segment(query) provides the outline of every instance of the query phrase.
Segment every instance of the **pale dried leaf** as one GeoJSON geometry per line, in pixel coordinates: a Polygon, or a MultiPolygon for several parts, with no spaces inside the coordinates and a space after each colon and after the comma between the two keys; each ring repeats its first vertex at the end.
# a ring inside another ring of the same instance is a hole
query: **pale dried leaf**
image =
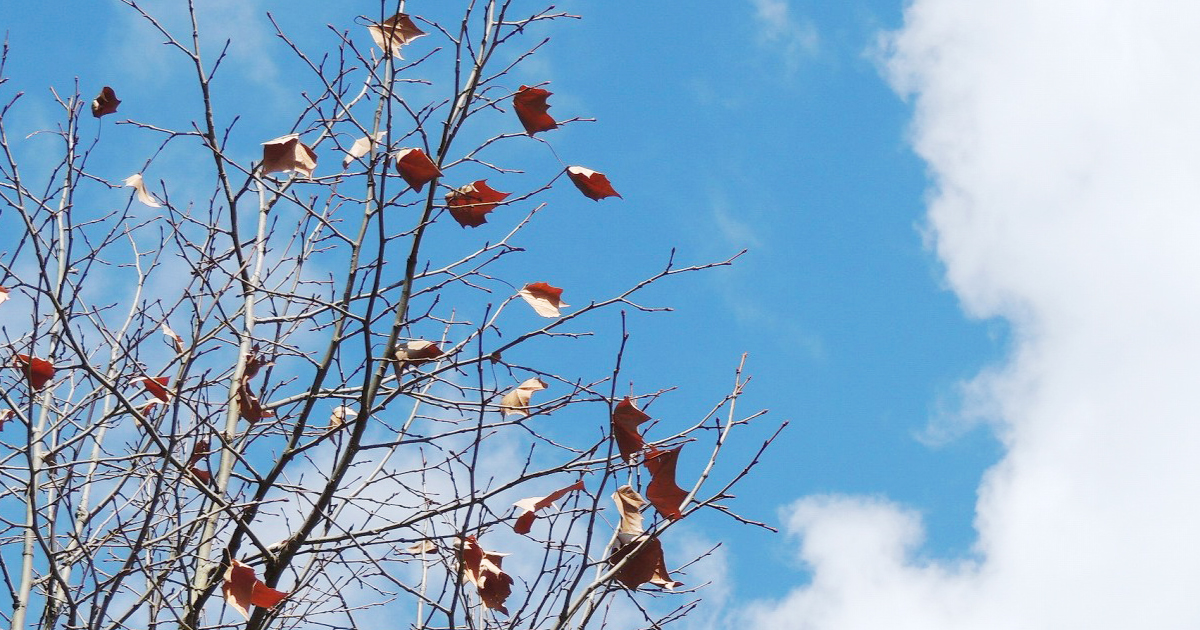
{"type": "Polygon", "coordinates": [[[185,346],[183,338],[170,328],[166,321],[164,321],[161,326],[162,333],[167,339],[169,344],[173,345],[178,353],[183,353],[185,350],[185,346]]]}
{"type": "Polygon", "coordinates": [[[552,286],[544,282],[538,282],[525,285],[518,294],[534,309],[538,315],[545,317],[559,317],[561,308],[570,306],[561,300],[563,289],[552,286]]]}
{"type": "Polygon", "coordinates": [[[358,412],[350,407],[342,405],[335,408],[332,412],[330,418],[330,427],[338,427],[343,425],[344,423],[357,417],[358,412]]]}
{"type": "Polygon", "coordinates": [[[353,161],[366,155],[371,149],[374,144],[382,141],[386,135],[386,132],[378,132],[372,137],[368,136],[357,139],[348,151],[343,161],[343,169],[348,168],[353,161]]]}
{"type": "Polygon", "coordinates": [[[141,173],[135,173],[124,180],[125,187],[133,187],[140,202],[149,207],[156,208],[161,207],[161,204],[150,194],[145,186],[144,180],[141,173]]]}
{"type": "Polygon", "coordinates": [[[529,415],[529,405],[533,392],[544,390],[548,386],[540,378],[534,377],[523,382],[515,389],[505,394],[502,399],[500,407],[503,414],[520,414],[529,415]]]}
{"type": "Polygon", "coordinates": [[[643,523],[643,518],[640,512],[647,503],[640,494],[627,484],[620,487],[613,493],[612,498],[616,504],[620,515],[620,523],[618,527],[618,538],[626,544],[644,532],[643,523]]]}
{"type": "Polygon", "coordinates": [[[584,490],[583,480],[581,479],[569,486],[556,490],[548,495],[540,497],[532,497],[519,500],[513,504],[523,511],[514,525],[514,531],[519,534],[524,534],[529,532],[539,510],[549,507],[557,500],[571,492],[584,490]]]}
{"type": "Polygon", "coordinates": [[[6,287],[0,286],[0,305],[9,299],[9,294],[10,290],[6,287]]]}
{"type": "Polygon", "coordinates": [[[403,13],[399,13],[381,23],[369,25],[368,30],[375,44],[385,51],[389,52],[398,59],[402,59],[401,48],[412,41],[427,34],[416,26],[408,15],[403,13]]]}
{"type": "Polygon", "coordinates": [[[300,142],[298,134],[290,134],[263,143],[263,158],[261,166],[263,173],[284,172],[291,171],[298,176],[310,178],[317,164],[317,156],[313,150],[300,142]]]}

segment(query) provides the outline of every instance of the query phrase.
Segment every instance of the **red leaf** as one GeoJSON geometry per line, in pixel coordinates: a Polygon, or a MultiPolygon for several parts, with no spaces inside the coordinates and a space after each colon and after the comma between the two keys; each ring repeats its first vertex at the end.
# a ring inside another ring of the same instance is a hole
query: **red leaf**
{"type": "Polygon", "coordinates": [[[272,410],[264,408],[260,401],[247,384],[241,387],[238,394],[237,401],[240,416],[248,421],[252,424],[257,422],[264,418],[276,417],[272,410]]]}
{"type": "Polygon", "coordinates": [[[38,391],[45,387],[50,380],[54,378],[56,370],[50,362],[39,358],[24,354],[16,354],[14,358],[14,366],[23,371],[32,389],[38,391]]]}
{"type": "Polygon", "coordinates": [[[649,420],[650,416],[639,410],[629,398],[625,398],[615,406],[612,415],[612,433],[622,457],[626,462],[632,462],[636,453],[643,449],[646,443],[638,432],[638,426],[649,420]]]}
{"type": "Polygon", "coordinates": [[[208,439],[204,438],[197,440],[188,461],[188,466],[193,466],[207,456],[210,450],[210,443],[208,439]]]}
{"type": "Polygon", "coordinates": [[[169,381],[169,377],[152,377],[144,376],[133,379],[133,383],[139,383],[153,396],[164,403],[169,402],[169,394],[165,388],[169,381]]]}
{"type": "Polygon", "coordinates": [[[493,211],[499,202],[508,197],[510,193],[496,191],[488,186],[485,180],[480,180],[452,191],[446,195],[446,203],[453,218],[463,227],[478,227],[486,222],[485,215],[493,211]]]}
{"type": "Polygon", "coordinates": [[[121,101],[117,99],[114,90],[108,86],[104,86],[98,96],[91,102],[91,110],[94,117],[98,118],[108,114],[115,113],[121,101]]]}
{"type": "Polygon", "coordinates": [[[401,47],[426,34],[416,26],[408,15],[403,13],[399,13],[378,24],[372,24],[367,27],[373,40],[381,49],[388,51],[398,59],[403,59],[401,52],[401,47]]]}
{"type": "Polygon", "coordinates": [[[261,165],[262,173],[282,172],[291,171],[298,176],[310,178],[317,163],[317,156],[313,150],[299,141],[299,134],[290,134],[263,143],[263,157],[261,165]]]}
{"type": "Polygon", "coordinates": [[[638,538],[625,544],[616,550],[609,559],[609,563],[614,566],[627,556],[632,555],[629,559],[613,576],[629,589],[636,589],[642,584],[648,582],[667,589],[673,589],[683,583],[672,580],[667,569],[661,543],[657,538],[648,539],[638,538]]]}
{"type": "Polygon", "coordinates": [[[545,317],[560,317],[560,308],[570,306],[561,300],[563,289],[552,286],[544,282],[526,284],[518,294],[535,310],[538,315],[545,317]]]}
{"type": "Polygon", "coordinates": [[[526,132],[531,136],[538,132],[557,128],[557,123],[547,112],[550,106],[546,101],[552,93],[540,88],[529,87],[522,85],[513,98],[515,111],[526,132]]]}
{"type": "Polygon", "coordinates": [[[573,491],[584,490],[583,480],[582,479],[569,486],[555,491],[543,497],[531,497],[518,501],[513,505],[525,511],[518,518],[514,526],[514,531],[519,534],[527,534],[530,530],[533,522],[536,518],[536,512],[550,506],[555,501],[573,491]]]}
{"type": "Polygon", "coordinates": [[[677,460],[683,445],[664,451],[651,448],[644,461],[646,467],[650,473],[652,479],[646,488],[646,497],[659,513],[666,518],[673,520],[681,518],[681,507],[689,492],[678,487],[675,480],[677,460]]]}
{"type": "Polygon", "coordinates": [[[194,467],[189,469],[191,473],[195,475],[199,480],[205,484],[212,485],[212,477],[211,472],[194,467]]]}
{"type": "Polygon", "coordinates": [[[567,175],[582,194],[591,199],[597,201],[603,198],[613,196],[620,197],[604,174],[593,170],[578,166],[571,166],[566,169],[567,175]]]}
{"type": "Polygon", "coordinates": [[[271,609],[290,594],[267,586],[255,577],[255,570],[233,558],[230,568],[226,572],[222,589],[226,602],[249,619],[249,606],[253,605],[271,609]]]}
{"type": "Polygon", "coordinates": [[[433,161],[419,148],[404,148],[399,150],[394,154],[397,170],[408,185],[419,193],[425,184],[442,175],[441,171],[433,161]]]}
{"type": "Polygon", "coordinates": [[[501,570],[501,562],[505,554],[484,551],[477,542],[476,537],[472,535],[467,537],[463,542],[460,555],[464,570],[464,577],[477,586],[482,601],[487,608],[498,610],[507,616],[508,610],[503,604],[511,592],[512,578],[501,570]]]}

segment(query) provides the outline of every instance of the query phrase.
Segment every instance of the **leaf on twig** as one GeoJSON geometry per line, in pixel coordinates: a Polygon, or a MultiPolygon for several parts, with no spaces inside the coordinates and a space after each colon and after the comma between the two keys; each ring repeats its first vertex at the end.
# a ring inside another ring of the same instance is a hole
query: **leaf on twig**
{"type": "Polygon", "coordinates": [[[235,559],[231,559],[231,564],[224,577],[222,589],[226,603],[249,619],[249,608],[252,605],[271,609],[290,594],[269,587],[256,577],[253,567],[246,565],[235,559]]]}
{"type": "Polygon", "coordinates": [[[622,197],[615,190],[604,174],[593,170],[578,166],[571,166],[566,169],[568,177],[584,196],[596,201],[611,196],[622,197]]]}
{"type": "Polygon", "coordinates": [[[643,528],[643,518],[640,511],[648,503],[629,485],[624,485],[617,489],[612,496],[620,514],[620,521],[617,532],[618,549],[608,558],[609,565],[616,566],[629,555],[628,560],[614,573],[614,578],[631,590],[647,582],[666,588],[673,588],[683,583],[672,581],[666,568],[660,541],[656,538],[648,539],[643,528]]]}
{"type": "Polygon", "coordinates": [[[91,103],[91,110],[94,117],[99,118],[105,115],[115,113],[121,101],[117,99],[115,92],[110,86],[104,86],[99,94],[91,103]]]}
{"type": "Polygon", "coordinates": [[[677,486],[675,479],[677,462],[682,445],[672,449],[662,450],[651,448],[645,458],[644,463],[651,476],[651,480],[646,488],[646,496],[658,512],[668,519],[675,520],[682,517],[681,508],[688,492],[677,486]]]}
{"type": "Polygon", "coordinates": [[[517,414],[530,415],[529,408],[531,396],[534,392],[546,389],[547,385],[540,378],[534,377],[523,382],[515,389],[505,394],[502,398],[500,408],[503,414],[517,414]]]}
{"type": "Polygon", "coordinates": [[[514,109],[527,134],[531,136],[538,132],[550,130],[557,128],[557,123],[547,112],[550,106],[547,102],[547,98],[553,94],[544,89],[522,85],[513,97],[514,109]]]}
{"type": "Polygon", "coordinates": [[[443,353],[437,344],[431,341],[418,339],[407,342],[396,350],[394,355],[401,369],[408,365],[417,366],[437,359],[443,356],[443,353]]]}
{"type": "Polygon", "coordinates": [[[585,489],[582,478],[572,485],[557,490],[543,497],[532,497],[519,500],[513,504],[524,511],[518,518],[514,525],[514,531],[518,534],[527,534],[537,516],[537,511],[551,506],[553,502],[574,491],[581,491],[585,489]]]}
{"type": "Polygon", "coordinates": [[[419,193],[425,184],[442,175],[441,171],[433,161],[419,148],[402,148],[394,154],[397,170],[408,185],[419,193]]]}
{"type": "Polygon", "coordinates": [[[3,426],[9,421],[16,417],[16,412],[12,409],[4,409],[0,411],[0,429],[3,429],[3,426]]]}
{"type": "Polygon", "coordinates": [[[14,358],[14,366],[22,370],[33,391],[41,390],[54,378],[56,370],[50,362],[40,358],[24,354],[16,354],[14,358]]]}
{"type": "Polygon", "coordinates": [[[133,379],[133,383],[140,383],[150,394],[163,403],[167,403],[170,399],[166,387],[169,381],[169,377],[153,377],[143,376],[133,379]]]}
{"type": "Polygon", "coordinates": [[[411,555],[422,555],[436,551],[438,548],[436,544],[429,540],[424,540],[398,551],[401,553],[411,555]]]}
{"type": "Polygon", "coordinates": [[[552,286],[545,282],[528,283],[522,288],[519,294],[534,310],[539,315],[545,317],[559,317],[561,308],[570,306],[561,299],[563,289],[552,286]]]}
{"type": "Polygon", "coordinates": [[[618,526],[618,537],[623,537],[622,543],[644,532],[641,510],[647,503],[643,497],[633,489],[631,485],[626,484],[618,488],[611,496],[617,506],[620,517],[620,522],[618,526]]]}
{"type": "Polygon", "coordinates": [[[263,156],[261,168],[263,174],[291,171],[297,175],[310,179],[317,163],[317,155],[312,149],[300,142],[298,134],[289,134],[263,143],[263,156]]]}
{"type": "Polygon", "coordinates": [[[247,358],[237,397],[237,403],[239,410],[239,415],[253,424],[264,418],[276,417],[272,410],[264,408],[260,401],[250,386],[249,381],[264,367],[275,364],[259,353],[259,346],[254,345],[247,358]]]}
{"type": "Polygon", "coordinates": [[[420,37],[427,34],[418,28],[408,15],[403,13],[398,13],[383,22],[367,26],[371,36],[376,45],[399,59],[403,59],[400,51],[403,46],[420,37]]]}
{"type": "Polygon", "coordinates": [[[357,139],[347,152],[346,156],[343,160],[343,169],[348,168],[353,161],[366,155],[371,149],[373,145],[383,140],[387,132],[381,131],[375,134],[374,138],[367,136],[357,139]]]}
{"type": "Polygon", "coordinates": [[[454,190],[446,194],[446,203],[453,218],[463,227],[478,227],[486,222],[486,215],[494,210],[499,203],[508,197],[510,193],[497,191],[489,187],[485,178],[454,190]]]}
{"type": "Polygon", "coordinates": [[[359,415],[357,411],[350,407],[342,405],[334,408],[330,417],[330,428],[339,427],[343,425],[347,421],[355,419],[359,415]]]}
{"type": "Polygon", "coordinates": [[[145,205],[152,208],[158,208],[162,206],[153,195],[146,188],[143,177],[141,173],[136,173],[124,179],[124,185],[135,189],[138,200],[145,205]]]}
{"type": "Polygon", "coordinates": [[[497,610],[507,615],[509,610],[503,604],[511,592],[513,579],[501,570],[502,559],[506,554],[485,551],[477,542],[476,537],[472,535],[467,537],[462,543],[460,551],[464,579],[474,584],[478,589],[483,604],[488,608],[497,610]]]}
{"type": "Polygon", "coordinates": [[[644,448],[645,443],[638,430],[639,425],[649,420],[650,416],[638,409],[628,396],[615,406],[612,413],[612,434],[622,458],[627,462],[632,462],[636,454],[644,448]]]}
{"type": "Polygon", "coordinates": [[[162,334],[167,338],[168,344],[172,345],[178,353],[182,354],[185,350],[185,346],[183,338],[170,328],[166,321],[164,321],[161,326],[162,334]]]}
{"type": "Polygon", "coordinates": [[[9,289],[0,285],[0,305],[9,299],[9,289]]]}
{"type": "Polygon", "coordinates": [[[206,458],[210,451],[210,442],[205,437],[197,440],[189,457],[188,464],[189,466],[193,466],[201,460],[206,458]]]}

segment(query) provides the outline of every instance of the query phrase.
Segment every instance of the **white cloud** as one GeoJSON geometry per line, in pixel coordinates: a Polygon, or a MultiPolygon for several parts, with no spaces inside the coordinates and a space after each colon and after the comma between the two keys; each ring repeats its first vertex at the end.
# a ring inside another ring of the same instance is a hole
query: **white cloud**
{"type": "Polygon", "coordinates": [[[759,37],[762,42],[779,48],[789,71],[795,71],[802,58],[815,54],[819,47],[820,38],[817,29],[811,21],[797,18],[793,15],[788,0],[751,0],[755,13],[755,20],[759,29],[759,37]]]}
{"type": "Polygon", "coordinates": [[[961,629],[994,628],[1179,628],[1200,626],[1194,591],[1200,580],[1200,507],[1199,371],[1200,271],[1200,92],[1200,5],[1172,1],[1018,0],[1000,3],[918,0],[907,9],[905,27],[888,41],[888,67],[897,87],[915,98],[914,144],[934,179],[927,224],[951,286],[974,317],[1005,317],[1013,324],[1013,355],[969,385],[974,410],[986,410],[1007,449],[1003,460],[987,472],[978,493],[976,561],[963,564],[921,559],[919,517],[885,501],[846,497],[805,498],[789,510],[791,530],[802,537],[801,556],[813,569],[813,581],[779,601],[760,603],[747,613],[754,627],[825,629],[884,628],[961,629]]]}

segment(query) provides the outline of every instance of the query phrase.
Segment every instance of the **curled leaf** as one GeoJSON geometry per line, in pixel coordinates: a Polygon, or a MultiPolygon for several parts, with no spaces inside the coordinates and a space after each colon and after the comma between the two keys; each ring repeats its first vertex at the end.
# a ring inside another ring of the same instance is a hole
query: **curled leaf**
{"type": "Polygon", "coordinates": [[[298,134],[289,134],[263,143],[263,157],[261,165],[262,173],[285,172],[290,171],[299,176],[310,178],[317,164],[317,156],[312,149],[300,142],[298,134]]]}
{"type": "Polygon", "coordinates": [[[593,170],[578,166],[571,166],[566,169],[567,175],[582,194],[591,199],[597,201],[604,198],[613,196],[620,197],[604,174],[593,170]]]}
{"type": "Polygon", "coordinates": [[[172,345],[178,353],[182,354],[185,350],[185,346],[184,341],[181,336],[171,329],[165,320],[161,326],[161,332],[167,339],[168,344],[172,345]]]}
{"type": "Polygon", "coordinates": [[[33,391],[37,391],[43,389],[49,381],[53,379],[56,371],[53,365],[48,361],[27,354],[16,354],[14,358],[14,366],[22,370],[33,391]]]}
{"type": "Polygon", "coordinates": [[[9,289],[0,285],[0,305],[9,299],[9,289]]]}
{"type": "Polygon", "coordinates": [[[382,141],[386,135],[386,132],[378,132],[373,137],[367,136],[357,139],[347,152],[346,156],[343,160],[343,169],[348,168],[353,161],[366,155],[371,149],[374,144],[382,141]]]}
{"type": "Polygon", "coordinates": [[[513,98],[515,111],[526,132],[531,136],[538,132],[550,130],[558,127],[556,122],[547,112],[550,107],[546,100],[552,93],[540,88],[530,87],[522,85],[513,98]]]}
{"type": "Polygon", "coordinates": [[[188,464],[189,466],[193,466],[204,458],[206,458],[210,451],[210,442],[205,437],[197,440],[189,457],[188,464]]]}
{"type": "Polygon", "coordinates": [[[403,13],[398,13],[383,22],[367,26],[371,36],[377,46],[399,59],[403,59],[401,52],[401,47],[426,34],[416,26],[408,15],[403,13]]]}
{"type": "Polygon", "coordinates": [[[9,421],[16,417],[16,412],[12,409],[4,409],[0,411],[0,430],[9,421]]]}
{"type": "Polygon", "coordinates": [[[212,484],[212,475],[210,471],[205,470],[194,467],[192,467],[188,470],[197,477],[203,484],[210,485],[212,484]]]}
{"type": "Polygon", "coordinates": [[[486,215],[494,210],[499,203],[508,197],[510,193],[497,191],[489,187],[485,180],[479,180],[452,191],[446,195],[446,203],[453,218],[463,227],[478,227],[486,222],[486,215]]]}
{"type": "Polygon", "coordinates": [[[535,377],[526,380],[515,389],[505,394],[502,398],[500,408],[503,414],[518,414],[529,415],[529,406],[532,393],[538,391],[546,389],[547,385],[539,378],[535,377]]]}
{"type": "Polygon", "coordinates": [[[104,86],[99,94],[91,103],[91,110],[94,117],[99,118],[105,115],[115,113],[121,101],[117,99],[115,92],[110,86],[104,86]]]}
{"type": "Polygon", "coordinates": [[[436,551],[438,548],[436,544],[429,540],[424,540],[400,550],[400,553],[412,555],[422,555],[436,551]]]}
{"type": "Polygon", "coordinates": [[[650,502],[661,515],[673,521],[682,517],[681,508],[688,492],[677,486],[675,479],[677,462],[682,445],[666,450],[651,449],[646,456],[644,463],[651,476],[651,480],[646,488],[646,496],[650,502]]]}
{"type": "Polygon", "coordinates": [[[253,424],[262,419],[276,416],[273,411],[264,407],[250,386],[249,381],[264,367],[274,364],[259,353],[259,348],[256,344],[251,350],[247,358],[237,397],[237,402],[240,416],[253,424]]]}
{"type": "Polygon", "coordinates": [[[342,405],[335,408],[332,412],[330,418],[330,428],[342,426],[346,421],[355,419],[359,415],[357,411],[350,407],[342,405]]]}
{"type": "Polygon", "coordinates": [[[249,608],[252,605],[271,609],[290,594],[269,587],[256,577],[254,568],[246,565],[235,559],[231,559],[231,565],[225,574],[222,589],[226,603],[249,619],[249,608]]]}
{"type": "Polygon", "coordinates": [[[649,416],[636,407],[629,397],[625,398],[615,406],[612,413],[612,434],[623,460],[632,462],[636,454],[644,447],[645,443],[638,430],[639,425],[649,420],[649,416]]]}
{"type": "Polygon", "coordinates": [[[643,497],[633,489],[631,485],[626,484],[618,488],[611,496],[618,509],[620,520],[617,533],[619,539],[623,544],[643,533],[643,518],[640,511],[647,503],[643,497]]]}
{"type": "Polygon", "coordinates": [[[619,547],[610,557],[608,561],[613,567],[625,561],[614,575],[615,579],[628,588],[637,589],[640,585],[648,582],[667,589],[672,589],[683,584],[671,579],[667,570],[661,542],[656,538],[647,538],[643,535],[619,547]]]}
{"type": "Polygon", "coordinates": [[[519,500],[513,504],[524,511],[518,518],[514,525],[514,531],[518,534],[527,534],[537,516],[536,512],[552,505],[552,503],[571,492],[584,490],[583,480],[581,479],[567,487],[559,489],[543,497],[532,497],[519,500]]]}
{"type": "Polygon", "coordinates": [[[460,551],[460,557],[463,568],[463,577],[477,587],[483,604],[488,608],[498,610],[507,616],[508,610],[503,604],[511,592],[513,579],[501,570],[502,559],[506,554],[484,551],[477,541],[474,535],[468,537],[463,541],[460,551]]]}
{"type": "Polygon", "coordinates": [[[124,179],[124,185],[135,189],[138,200],[148,207],[157,208],[162,206],[147,190],[141,173],[136,173],[124,179]]]}
{"type": "Polygon", "coordinates": [[[420,365],[442,357],[443,353],[437,344],[431,341],[418,339],[407,342],[397,349],[394,356],[400,364],[401,369],[408,365],[420,365]]]}
{"type": "Polygon", "coordinates": [[[552,286],[544,282],[525,284],[519,294],[534,310],[539,315],[545,317],[560,317],[560,308],[570,306],[561,300],[563,289],[552,286]]]}
{"type": "Polygon", "coordinates": [[[144,376],[133,379],[133,383],[140,383],[150,394],[163,403],[169,402],[169,394],[165,387],[169,381],[169,377],[153,377],[144,376]]]}
{"type": "Polygon", "coordinates": [[[441,171],[433,161],[419,148],[402,148],[394,154],[397,170],[408,185],[419,193],[425,184],[442,175],[441,171]]]}

